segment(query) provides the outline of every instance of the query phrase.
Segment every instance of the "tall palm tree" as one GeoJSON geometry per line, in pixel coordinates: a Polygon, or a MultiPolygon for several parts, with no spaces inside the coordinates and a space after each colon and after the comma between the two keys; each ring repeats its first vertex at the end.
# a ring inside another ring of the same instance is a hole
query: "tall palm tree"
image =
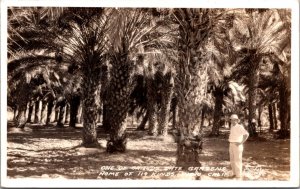
{"type": "Polygon", "coordinates": [[[271,62],[270,58],[264,58],[263,60],[264,64],[261,65],[259,76],[258,90],[259,100],[258,104],[262,106],[268,106],[269,122],[270,126],[269,131],[272,132],[275,127],[275,124],[276,114],[273,109],[273,105],[279,101],[279,95],[278,86],[281,82],[278,77],[279,73],[279,68],[277,63],[275,62],[271,62]]]}
{"type": "Polygon", "coordinates": [[[108,99],[108,109],[106,113],[108,117],[111,129],[110,134],[110,139],[107,145],[107,152],[121,151],[125,151],[126,147],[126,137],[125,132],[126,128],[126,124],[123,124],[129,109],[130,103],[130,95],[132,92],[136,82],[133,77],[135,68],[138,64],[144,64],[143,59],[134,62],[135,56],[139,53],[143,53],[144,50],[149,51],[154,42],[158,40],[159,36],[151,36],[156,31],[159,26],[156,22],[151,22],[151,12],[147,9],[113,9],[114,16],[111,19],[111,29],[109,39],[110,37],[111,51],[110,49],[111,65],[110,73],[111,79],[108,88],[109,99],[108,99]]]}
{"type": "Polygon", "coordinates": [[[232,35],[232,39],[234,40],[235,46],[240,55],[240,59],[236,67],[235,75],[237,79],[241,79],[248,87],[248,108],[249,112],[248,119],[249,130],[250,136],[254,136],[256,134],[254,130],[251,126],[251,120],[255,118],[256,104],[255,97],[256,99],[256,91],[258,80],[258,75],[262,59],[271,55],[274,53],[280,55],[285,47],[289,42],[289,30],[283,22],[278,19],[278,14],[277,10],[255,9],[246,9],[245,14],[241,14],[241,16],[237,16],[235,20],[232,35]]]}
{"type": "Polygon", "coordinates": [[[102,100],[102,126],[104,127],[105,131],[109,131],[111,127],[110,126],[109,120],[107,118],[109,117],[106,115],[108,108],[109,108],[107,103],[108,95],[108,89],[110,76],[109,75],[109,70],[108,63],[102,66],[102,70],[101,85],[100,97],[102,100]]]}
{"type": "Polygon", "coordinates": [[[96,124],[97,118],[97,114],[100,104],[100,98],[96,95],[100,84],[101,72],[101,67],[105,59],[105,54],[107,51],[107,39],[105,36],[108,28],[108,24],[110,9],[96,8],[69,8],[61,18],[60,20],[63,26],[61,34],[63,35],[59,36],[58,42],[63,48],[63,54],[64,62],[70,63],[74,74],[76,74],[82,79],[80,85],[82,101],[83,125],[83,132],[82,145],[85,147],[95,147],[99,146],[97,139],[96,124]]]}
{"type": "Polygon", "coordinates": [[[147,110],[149,122],[149,134],[152,135],[157,135],[157,114],[158,110],[157,95],[157,87],[155,81],[155,73],[156,71],[154,66],[152,62],[150,62],[148,66],[148,69],[146,77],[146,85],[147,89],[146,93],[147,97],[147,110]]]}
{"type": "Polygon", "coordinates": [[[135,110],[139,109],[137,116],[138,118],[144,114],[142,121],[137,129],[140,130],[145,130],[145,125],[149,120],[149,135],[161,135],[166,136],[168,129],[169,116],[172,106],[173,110],[176,105],[173,99],[172,103],[174,82],[173,77],[174,74],[170,66],[172,65],[166,57],[162,54],[150,54],[152,55],[147,55],[148,59],[148,65],[141,74],[137,74],[137,84],[134,89],[131,95],[132,100],[129,113],[132,115],[135,110]],[[154,67],[153,62],[156,62],[154,67]]]}
{"type": "MultiPolygon", "coordinates": [[[[281,127],[279,133],[279,137],[277,138],[286,138],[290,137],[290,131],[289,133],[290,125],[290,110],[291,104],[290,106],[291,90],[291,14],[290,10],[284,9],[280,10],[278,10],[279,16],[281,21],[282,21],[286,28],[287,32],[287,43],[285,47],[284,48],[283,53],[278,56],[273,56],[274,58],[275,59],[279,60],[274,62],[277,62],[280,69],[279,75],[281,80],[281,83],[279,91],[280,99],[280,108],[279,106],[280,113],[280,117],[281,127]]],[[[272,54],[275,55],[277,54],[272,54]]]]}
{"type": "Polygon", "coordinates": [[[174,84],[174,81],[171,60],[166,57],[166,56],[162,54],[158,55],[156,54],[148,55],[149,64],[148,67],[148,72],[146,73],[147,99],[146,98],[147,104],[147,116],[149,120],[149,135],[156,135],[161,134],[165,137],[168,133],[168,126],[170,110],[174,84]]]}
{"type": "Polygon", "coordinates": [[[229,32],[232,27],[232,21],[234,18],[234,11],[231,12],[228,19],[223,22],[218,24],[218,28],[222,28],[219,31],[214,33],[210,38],[210,42],[206,46],[207,50],[205,51],[210,52],[210,58],[208,62],[209,66],[208,70],[209,82],[210,91],[214,99],[214,105],[213,126],[211,131],[210,136],[219,136],[219,129],[222,123],[220,118],[224,115],[223,108],[224,102],[224,98],[228,95],[232,85],[230,85],[231,80],[230,79],[232,68],[236,58],[231,42],[229,38],[229,32]]]}
{"type": "MultiPolygon", "coordinates": [[[[83,100],[84,127],[83,132],[83,146],[90,147],[98,146],[95,127],[96,125],[94,118],[96,114],[97,104],[99,98],[95,99],[95,93],[99,84],[99,79],[101,72],[99,69],[103,60],[103,55],[106,51],[107,40],[104,36],[108,25],[107,18],[108,14],[102,9],[94,8],[88,9],[74,8],[58,9],[36,8],[20,10],[20,14],[30,13],[34,19],[29,20],[23,24],[21,29],[18,29],[19,32],[14,32],[15,28],[19,28],[18,22],[14,22],[14,16],[12,16],[11,27],[9,27],[11,30],[9,49],[15,49],[11,47],[24,43],[20,49],[27,49],[22,47],[24,46],[36,53],[32,55],[26,53],[22,61],[39,61],[40,65],[45,64],[49,59],[56,60],[55,62],[60,63],[58,66],[66,67],[72,67],[75,72],[82,78],[81,92],[85,98],[83,100]],[[49,20],[51,13],[55,13],[57,19],[49,20]],[[29,40],[37,43],[37,45],[27,45],[29,40]],[[44,54],[43,56],[38,54],[39,52],[44,54]],[[39,50],[44,48],[44,51],[39,50]],[[22,33],[24,30],[25,34],[22,33]]],[[[15,51],[9,51],[9,57],[19,57],[14,55],[15,51]]],[[[16,64],[8,63],[14,70],[16,64]]],[[[20,17],[26,20],[28,16],[20,17]]],[[[34,65],[38,67],[39,65],[34,65]]]]}
{"type": "MultiPolygon", "coordinates": [[[[272,82],[271,80],[272,85],[268,86],[269,90],[273,91],[275,90],[277,95],[279,106],[279,111],[280,129],[278,132],[278,138],[281,139],[289,138],[290,136],[290,102],[291,92],[290,83],[291,67],[290,65],[291,61],[290,56],[290,49],[288,48],[286,55],[281,56],[282,58],[279,57],[275,55],[274,54],[270,60],[274,65],[273,71],[272,82]]],[[[274,116],[276,115],[275,113],[274,116]]]]}
{"type": "Polygon", "coordinates": [[[173,93],[174,82],[173,77],[173,73],[170,71],[169,71],[164,75],[163,75],[161,95],[160,115],[159,117],[160,117],[158,124],[159,124],[159,133],[163,135],[164,137],[167,136],[168,132],[168,126],[170,110],[171,106],[171,102],[173,93]]]}
{"type": "Polygon", "coordinates": [[[202,140],[201,133],[193,133],[195,126],[200,123],[201,103],[206,95],[208,82],[207,71],[208,66],[204,63],[208,58],[208,57],[203,47],[208,43],[208,40],[216,28],[215,25],[220,20],[225,19],[222,16],[222,12],[210,9],[173,9],[172,14],[173,22],[177,24],[179,32],[178,47],[178,64],[176,68],[177,76],[175,79],[175,91],[178,97],[178,109],[179,107],[178,115],[179,119],[178,126],[180,129],[180,139],[178,144],[177,159],[177,164],[184,167],[191,166],[199,166],[200,163],[198,155],[202,148],[202,140]]]}

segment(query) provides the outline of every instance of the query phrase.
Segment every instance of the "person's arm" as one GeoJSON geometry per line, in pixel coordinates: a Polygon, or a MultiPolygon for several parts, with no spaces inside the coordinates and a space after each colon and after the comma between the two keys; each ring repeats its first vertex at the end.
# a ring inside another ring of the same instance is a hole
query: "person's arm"
{"type": "Polygon", "coordinates": [[[243,126],[241,126],[241,132],[243,136],[243,139],[240,144],[242,144],[248,139],[249,135],[249,133],[245,130],[243,126]]]}
{"type": "Polygon", "coordinates": [[[249,135],[249,133],[247,131],[244,135],[243,133],[243,139],[241,143],[242,144],[248,139],[249,135]]]}

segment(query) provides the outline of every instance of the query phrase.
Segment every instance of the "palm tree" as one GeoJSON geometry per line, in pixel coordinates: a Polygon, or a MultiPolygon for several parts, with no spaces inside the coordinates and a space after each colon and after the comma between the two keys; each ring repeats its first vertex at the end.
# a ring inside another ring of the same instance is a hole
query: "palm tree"
{"type": "Polygon", "coordinates": [[[236,67],[234,74],[238,80],[242,80],[248,87],[248,106],[249,112],[248,121],[250,137],[256,135],[254,128],[251,127],[251,120],[255,118],[256,104],[256,91],[258,80],[258,73],[263,58],[269,56],[274,53],[280,55],[289,41],[288,32],[289,30],[282,21],[278,20],[278,14],[276,10],[272,10],[246,9],[246,13],[241,16],[236,16],[234,27],[232,34],[232,39],[234,40],[235,46],[240,54],[240,59],[236,67]]]}
{"type": "MultiPolygon", "coordinates": [[[[275,80],[271,81],[276,83],[275,88],[277,91],[279,99],[279,111],[280,129],[278,132],[278,138],[281,139],[289,138],[290,136],[290,131],[289,133],[290,125],[290,98],[291,94],[290,89],[291,91],[290,84],[291,67],[290,65],[291,61],[290,56],[290,50],[288,50],[288,52],[284,57],[283,55],[282,59],[275,55],[273,55],[271,59],[270,59],[274,65],[274,71],[273,73],[275,74],[273,78],[275,80]],[[276,75],[276,79],[274,78],[276,75]]],[[[273,86],[275,85],[270,85],[273,86]]]]}
{"type": "Polygon", "coordinates": [[[163,80],[162,86],[161,97],[160,117],[158,124],[159,124],[159,133],[166,137],[168,133],[168,126],[171,103],[173,92],[174,83],[173,76],[171,70],[164,75],[163,80]]]}
{"type": "Polygon", "coordinates": [[[278,84],[282,82],[278,80],[279,70],[278,64],[274,63],[276,62],[271,62],[269,58],[264,58],[263,60],[264,64],[261,65],[259,77],[258,90],[259,99],[258,104],[261,106],[267,106],[268,108],[269,120],[270,128],[269,126],[269,131],[272,132],[275,128],[275,119],[277,122],[276,113],[273,108],[274,104],[278,102],[279,101],[279,97],[278,84]]]}
{"type": "MultiPolygon", "coordinates": [[[[126,134],[125,136],[126,125],[122,124],[125,119],[129,109],[130,103],[130,95],[134,88],[136,81],[133,79],[135,63],[133,60],[137,53],[143,53],[143,51],[151,49],[150,45],[157,41],[158,37],[151,37],[151,34],[155,32],[158,27],[156,23],[151,22],[151,12],[146,9],[113,9],[114,16],[111,19],[112,29],[110,37],[111,46],[110,55],[111,59],[110,82],[108,88],[108,93],[109,99],[107,99],[109,108],[106,113],[108,117],[111,129],[110,134],[110,139],[107,145],[107,152],[121,151],[125,151],[126,147],[126,134]]],[[[136,64],[144,64],[143,59],[137,60],[136,64]]]]}
{"type": "Polygon", "coordinates": [[[176,105],[173,99],[172,103],[174,81],[173,78],[173,72],[170,64],[168,59],[162,54],[158,55],[158,54],[147,55],[149,63],[147,67],[143,69],[143,73],[136,75],[137,79],[137,84],[134,89],[131,95],[131,103],[129,112],[131,116],[135,110],[139,109],[137,116],[138,118],[145,114],[140,124],[137,129],[140,130],[145,130],[145,125],[149,120],[149,135],[158,135],[162,134],[165,137],[168,133],[168,128],[169,116],[171,109],[171,107],[176,108],[176,105]],[[155,66],[153,66],[152,62],[155,62],[155,66]]]}
{"type": "Polygon", "coordinates": [[[178,64],[176,68],[177,74],[175,81],[175,91],[178,97],[178,109],[179,107],[178,115],[179,119],[178,126],[180,130],[180,139],[178,143],[177,160],[177,164],[184,167],[193,166],[199,166],[200,164],[198,155],[202,148],[202,140],[201,133],[193,133],[195,126],[200,123],[201,104],[207,92],[207,86],[208,82],[207,71],[208,66],[204,63],[208,57],[204,49],[205,44],[207,44],[208,40],[216,28],[215,25],[220,20],[225,19],[222,16],[222,12],[210,9],[173,9],[172,14],[173,22],[177,24],[179,32],[178,47],[178,64]]]}
{"type": "Polygon", "coordinates": [[[71,64],[70,69],[81,78],[80,87],[81,91],[83,120],[83,137],[82,145],[85,147],[95,147],[99,146],[97,139],[96,125],[97,117],[97,111],[100,105],[100,98],[96,94],[100,85],[101,71],[101,67],[105,59],[105,55],[107,48],[107,38],[105,37],[108,26],[108,20],[110,9],[94,8],[69,8],[60,19],[62,27],[62,35],[58,37],[59,39],[58,43],[63,47],[63,54],[64,62],[71,64]]]}
{"type": "Polygon", "coordinates": [[[276,63],[280,69],[279,70],[280,81],[279,96],[280,104],[279,108],[281,127],[279,133],[279,137],[277,138],[282,138],[282,139],[290,137],[290,131],[289,133],[290,125],[290,109],[291,87],[291,14],[290,10],[283,9],[278,11],[280,19],[283,23],[286,28],[287,32],[287,43],[285,47],[283,49],[283,53],[278,56],[274,56],[277,54],[273,54],[273,59],[276,63]]]}
{"type": "Polygon", "coordinates": [[[211,36],[209,44],[206,46],[207,50],[206,51],[211,53],[209,63],[208,61],[209,67],[209,71],[208,71],[210,91],[213,96],[215,101],[214,103],[215,107],[214,106],[213,125],[212,130],[210,136],[219,136],[219,129],[222,123],[220,118],[224,115],[223,110],[224,101],[224,97],[228,95],[231,89],[232,85],[230,85],[231,79],[230,79],[232,68],[236,58],[234,52],[231,42],[229,38],[229,32],[232,26],[232,20],[235,17],[232,15],[229,21],[227,20],[223,23],[219,24],[219,28],[227,28],[227,30],[222,29],[218,32],[211,36]]]}
{"type": "Polygon", "coordinates": [[[146,92],[147,98],[147,109],[149,124],[149,134],[152,135],[157,135],[157,114],[158,110],[157,95],[157,87],[155,81],[155,73],[156,71],[154,66],[152,62],[150,62],[148,66],[148,69],[146,77],[146,81],[147,93],[146,92]]]}
{"type": "MultiPolygon", "coordinates": [[[[85,98],[83,100],[84,127],[83,132],[83,146],[90,147],[98,146],[95,128],[96,124],[94,118],[98,99],[96,100],[94,95],[99,83],[99,75],[101,74],[99,68],[101,65],[106,46],[106,39],[104,35],[107,28],[107,14],[101,9],[90,9],[70,8],[62,9],[33,8],[29,9],[19,10],[23,15],[28,12],[32,15],[33,19],[27,21],[27,16],[21,18],[26,20],[22,26],[24,30],[19,28],[18,32],[14,32],[16,28],[20,27],[13,15],[10,24],[11,22],[11,31],[9,49],[15,49],[16,44],[21,45],[22,49],[26,49],[23,45],[34,52],[42,52],[47,55],[40,56],[36,53],[30,56],[27,52],[21,61],[39,61],[40,65],[34,65],[37,67],[49,60],[55,60],[63,67],[70,65],[74,65],[74,70],[82,79],[81,92],[85,98]],[[48,19],[54,11],[57,19],[48,19]],[[33,41],[29,46],[26,41],[33,41]],[[38,45],[32,45],[34,41],[38,45]],[[62,54],[62,56],[54,56],[58,54],[62,54]],[[39,50],[44,48],[44,51],[39,50]]],[[[19,54],[18,49],[9,51],[9,57],[17,57],[15,51],[19,54]]],[[[15,68],[16,63],[9,63],[10,67],[15,68]]]]}
{"type": "MultiPolygon", "coordinates": [[[[130,96],[131,102],[130,104],[129,115],[133,116],[135,111],[137,112],[136,115],[137,119],[138,119],[143,116],[141,123],[138,125],[137,130],[145,130],[145,126],[148,121],[149,115],[148,111],[147,110],[147,100],[146,93],[147,95],[146,80],[146,73],[144,68],[139,69],[138,65],[136,72],[135,70],[136,75],[135,73],[136,84],[130,96]]],[[[142,63],[144,60],[143,61],[144,57],[143,55],[140,55],[136,58],[138,59],[137,61],[142,63]]],[[[145,65],[141,65],[139,66],[143,66],[145,65]]]]}
{"type": "Polygon", "coordinates": [[[110,126],[108,118],[107,120],[108,116],[106,115],[108,108],[107,101],[108,97],[107,92],[108,94],[108,86],[110,77],[109,74],[109,70],[108,63],[102,66],[102,70],[101,85],[100,97],[102,100],[102,126],[104,127],[105,131],[109,131],[111,127],[110,126]]]}
{"type": "Polygon", "coordinates": [[[149,55],[148,57],[149,61],[148,70],[146,74],[146,81],[147,109],[146,116],[149,120],[149,135],[155,135],[161,134],[165,137],[168,133],[168,126],[171,103],[173,93],[174,81],[173,77],[174,73],[173,73],[170,61],[165,55],[149,55]]]}

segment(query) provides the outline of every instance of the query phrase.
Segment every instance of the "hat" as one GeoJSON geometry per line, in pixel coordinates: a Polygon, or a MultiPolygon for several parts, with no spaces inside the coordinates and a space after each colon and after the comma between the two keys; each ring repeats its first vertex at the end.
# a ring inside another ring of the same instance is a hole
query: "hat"
{"type": "Polygon", "coordinates": [[[238,120],[239,119],[237,115],[236,114],[232,114],[230,118],[231,120],[234,119],[238,120]]]}

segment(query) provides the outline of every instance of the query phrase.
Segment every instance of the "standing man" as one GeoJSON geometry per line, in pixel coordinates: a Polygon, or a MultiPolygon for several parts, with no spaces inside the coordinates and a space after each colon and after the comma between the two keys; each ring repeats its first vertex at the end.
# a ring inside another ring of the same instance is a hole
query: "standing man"
{"type": "Polygon", "coordinates": [[[232,114],[230,118],[231,124],[229,139],[230,144],[229,149],[231,167],[233,172],[233,178],[242,179],[242,158],[243,148],[243,144],[247,139],[249,135],[249,134],[239,122],[239,118],[236,114],[232,114]]]}

